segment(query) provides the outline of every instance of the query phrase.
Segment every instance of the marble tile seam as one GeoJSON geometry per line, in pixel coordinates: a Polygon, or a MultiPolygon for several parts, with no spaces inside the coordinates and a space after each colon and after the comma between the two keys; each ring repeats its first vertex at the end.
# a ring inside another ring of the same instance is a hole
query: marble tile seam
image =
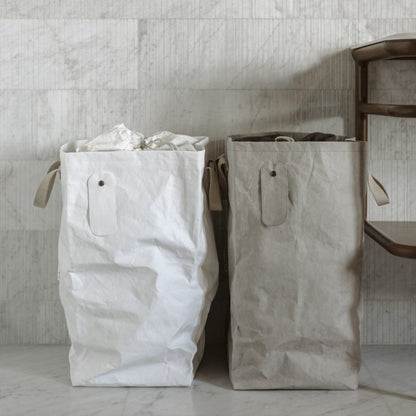
{"type": "Polygon", "coordinates": [[[210,17],[162,17],[144,16],[122,17],[110,16],[112,17],[56,17],[52,16],[44,17],[15,17],[1,16],[0,14],[0,21],[86,21],[131,21],[135,20],[156,21],[269,21],[273,20],[280,21],[338,21],[359,22],[372,21],[370,22],[414,21],[415,17],[390,16],[376,17],[341,17],[307,16],[299,17],[295,16],[247,17],[230,16],[210,17]]]}

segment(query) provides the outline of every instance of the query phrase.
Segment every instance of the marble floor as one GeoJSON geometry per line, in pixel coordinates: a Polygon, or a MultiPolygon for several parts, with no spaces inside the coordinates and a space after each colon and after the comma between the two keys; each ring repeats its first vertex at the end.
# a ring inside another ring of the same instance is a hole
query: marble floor
{"type": "Polygon", "coordinates": [[[75,388],[70,386],[67,360],[68,346],[0,346],[0,416],[29,415],[55,416],[66,415],[106,415],[113,416],[124,415],[156,416],[219,415],[258,416],[269,415],[312,416],[317,415],[416,416],[416,346],[365,346],[363,352],[363,364],[360,376],[360,388],[356,391],[232,391],[227,374],[224,354],[218,349],[208,350],[199,370],[193,388],[75,388]]]}

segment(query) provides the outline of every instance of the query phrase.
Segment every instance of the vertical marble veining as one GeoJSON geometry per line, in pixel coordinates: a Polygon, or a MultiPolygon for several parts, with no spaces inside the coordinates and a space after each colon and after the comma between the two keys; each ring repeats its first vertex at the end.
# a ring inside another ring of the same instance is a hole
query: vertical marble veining
{"type": "MultiPolygon", "coordinates": [[[[228,134],[281,129],[300,131],[329,131],[339,134],[354,135],[354,65],[349,50],[350,46],[398,32],[416,32],[416,11],[411,0],[368,0],[205,0],[76,0],[69,2],[58,0],[5,0],[0,5],[0,283],[0,343],[64,343],[68,341],[63,314],[59,302],[56,276],[57,236],[61,206],[59,185],[54,189],[48,208],[44,210],[32,208],[32,200],[36,186],[50,163],[58,157],[58,147],[69,140],[92,137],[120,122],[147,134],[164,129],[195,135],[202,134],[212,137],[207,156],[212,158],[224,151],[224,139],[228,134]]],[[[363,342],[368,343],[416,343],[415,261],[394,258],[372,242],[367,240],[363,289],[365,312],[363,324],[363,342]]],[[[388,187],[392,201],[391,206],[377,207],[370,199],[368,209],[370,219],[416,220],[416,125],[414,120],[370,117],[370,168],[388,187]]],[[[375,100],[412,104],[416,102],[415,62],[383,62],[370,65],[370,97],[375,100]]],[[[223,263],[221,288],[208,323],[208,343],[224,343],[227,305],[227,274],[223,263]]],[[[215,221],[219,254],[225,258],[226,219],[216,214],[215,221]]]]}
{"type": "Polygon", "coordinates": [[[110,88],[137,88],[138,30],[137,20],[121,20],[38,20],[22,19],[10,20],[2,19],[0,27],[0,89],[48,89],[63,88],[67,89],[110,88]]]}

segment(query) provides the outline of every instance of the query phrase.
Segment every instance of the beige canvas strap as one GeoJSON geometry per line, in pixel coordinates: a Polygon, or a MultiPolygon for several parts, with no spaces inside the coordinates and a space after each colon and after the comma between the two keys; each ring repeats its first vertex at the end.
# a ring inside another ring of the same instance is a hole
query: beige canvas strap
{"type": "Polygon", "coordinates": [[[219,185],[217,172],[215,162],[211,160],[208,162],[208,166],[205,169],[205,174],[207,179],[208,185],[208,199],[209,209],[212,211],[222,211],[222,205],[220,189],[219,185]]]}
{"type": "Polygon", "coordinates": [[[41,182],[37,190],[34,200],[33,205],[40,208],[45,208],[48,202],[51,192],[53,188],[56,176],[59,171],[60,173],[60,161],[55,161],[50,167],[47,172],[47,173],[41,182]]]}
{"type": "MultiPolygon", "coordinates": [[[[228,167],[227,157],[223,154],[217,158],[215,162],[210,161],[205,169],[205,173],[208,181],[208,198],[210,211],[222,211],[222,200],[228,200],[228,187],[227,183],[228,167]]],[[[60,162],[56,161],[51,165],[39,186],[36,193],[33,204],[36,207],[45,208],[49,200],[51,192],[53,188],[56,176],[60,170],[60,162]]],[[[390,200],[388,193],[382,184],[370,173],[368,175],[368,187],[378,206],[389,204],[390,200]]]]}
{"type": "Polygon", "coordinates": [[[228,200],[228,179],[227,181],[228,173],[228,161],[225,155],[226,154],[221,154],[216,160],[215,162],[218,178],[220,190],[222,200],[228,200]]]}
{"type": "Polygon", "coordinates": [[[375,200],[378,206],[380,206],[385,205],[390,203],[390,199],[388,194],[386,190],[379,180],[378,181],[370,172],[368,175],[368,185],[369,189],[375,200]]]}
{"type": "MultiPolygon", "coordinates": [[[[228,184],[227,180],[228,172],[228,162],[225,154],[221,154],[216,160],[216,169],[218,177],[222,200],[228,200],[228,184]]],[[[378,206],[386,205],[390,203],[390,199],[388,194],[386,190],[379,180],[377,180],[370,172],[368,175],[368,185],[369,189],[375,200],[378,206]]],[[[278,136],[275,140],[277,139],[281,141],[293,141],[293,139],[289,137],[285,136],[278,136]]]]}
{"type": "MultiPolygon", "coordinates": [[[[46,175],[42,180],[37,190],[33,204],[36,207],[45,208],[49,200],[51,192],[52,191],[57,173],[60,172],[60,162],[58,161],[52,164],[48,170],[46,175]]],[[[205,170],[208,182],[208,198],[210,211],[222,211],[221,193],[217,173],[216,164],[211,160],[205,170]]],[[[223,182],[226,183],[224,175],[222,177],[223,182]]]]}

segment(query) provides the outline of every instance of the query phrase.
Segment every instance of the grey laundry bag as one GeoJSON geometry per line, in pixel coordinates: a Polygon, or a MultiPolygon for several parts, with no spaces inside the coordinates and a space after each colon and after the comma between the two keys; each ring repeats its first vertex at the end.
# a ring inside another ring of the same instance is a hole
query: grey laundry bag
{"type": "Polygon", "coordinates": [[[236,389],[357,389],[360,364],[360,283],[362,262],[366,167],[366,143],[336,136],[310,141],[313,135],[274,132],[247,136],[231,136],[227,141],[229,209],[229,258],[231,317],[229,337],[229,368],[232,385],[236,389]],[[291,136],[295,142],[280,141],[276,136],[291,136]]]}

